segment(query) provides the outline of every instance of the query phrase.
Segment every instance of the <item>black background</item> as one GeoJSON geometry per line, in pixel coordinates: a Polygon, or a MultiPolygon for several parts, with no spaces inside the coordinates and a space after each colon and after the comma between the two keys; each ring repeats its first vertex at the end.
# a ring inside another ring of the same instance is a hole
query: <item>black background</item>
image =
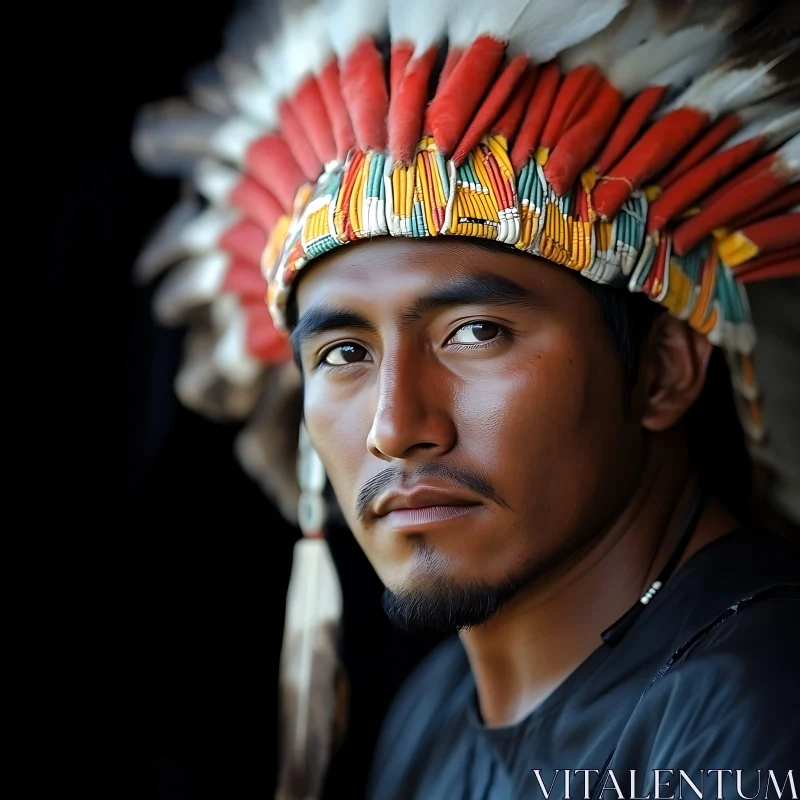
{"type": "MultiPolygon", "coordinates": [[[[109,725],[125,738],[118,748],[126,763],[102,793],[174,800],[204,797],[271,797],[276,779],[277,674],[286,590],[297,531],[286,524],[235,462],[232,444],[238,427],[211,423],[180,406],[171,387],[181,354],[182,332],[155,325],[149,310],[154,286],[137,287],[131,279],[131,266],[149,231],[177,197],[177,181],[151,179],[137,170],[128,147],[135,110],[145,102],[181,93],[186,71],[217,54],[230,2],[199,4],[182,0],[141,0],[134,5],[71,8],[48,12],[48,32],[30,86],[48,89],[41,163],[48,188],[46,204],[49,343],[57,357],[48,364],[47,397],[54,444],[49,450],[61,525],[84,533],[64,538],[63,548],[73,559],[62,597],[63,644],[87,691],[100,696],[109,725]]],[[[351,684],[350,735],[333,764],[326,796],[350,800],[361,795],[378,727],[394,690],[433,641],[401,636],[391,629],[380,607],[380,584],[347,530],[333,530],[329,537],[343,579],[345,610],[343,653],[351,684]]],[[[95,766],[80,760],[85,780],[95,766]]]]}

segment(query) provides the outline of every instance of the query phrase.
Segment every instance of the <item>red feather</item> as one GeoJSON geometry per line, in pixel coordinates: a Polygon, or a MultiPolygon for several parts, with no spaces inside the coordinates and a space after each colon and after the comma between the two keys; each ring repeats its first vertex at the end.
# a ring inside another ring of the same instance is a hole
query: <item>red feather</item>
{"type": "Polygon", "coordinates": [[[336,158],[337,150],[329,117],[325,105],[319,84],[313,76],[309,76],[300,85],[290,100],[292,109],[307,133],[308,139],[320,161],[324,164],[336,158]]]}
{"type": "Polygon", "coordinates": [[[596,210],[606,221],[613,218],[633,191],[664,167],[699,134],[710,120],[705,112],[690,108],[678,108],[657,121],[604,177],[594,190],[593,199],[596,210]]]}
{"type": "Polygon", "coordinates": [[[587,99],[591,100],[589,90],[600,74],[596,66],[586,64],[571,70],[564,78],[549,114],[541,138],[541,146],[547,148],[554,147],[576,105],[582,105],[587,99]]]}
{"type": "Polygon", "coordinates": [[[515,135],[520,126],[522,118],[536,83],[538,71],[537,65],[529,61],[523,77],[502,114],[492,128],[495,133],[506,138],[510,145],[515,135]]]}
{"type": "Polygon", "coordinates": [[[533,93],[512,149],[511,158],[514,169],[518,172],[525,166],[537,145],[546,120],[557,92],[560,79],[560,71],[557,63],[553,61],[548,63],[541,68],[533,93]]]}
{"type": "Polygon", "coordinates": [[[452,159],[457,164],[462,163],[491,127],[517,86],[528,64],[527,56],[519,55],[509,62],[499,77],[492,85],[486,98],[480,106],[453,154],[452,159]]]}
{"type": "MultiPolygon", "coordinates": [[[[673,244],[676,252],[680,255],[684,255],[688,252],[715,228],[720,227],[736,216],[758,206],[778,193],[786,184],[786,178],[772,168],[776,155],[770,154],[758,162],[750,177],[739,185],[735,191],[726,191],[717,201],[705,205],[699,214],[680,225],[673,234],[673,244]]],[[[751,226],[757,227],[780,219],[787,223],[786,215],[751,226]]]]}
{"type": "Polygon", "coordinates": [[[319,77],[319,83],[324,103],[333,128],[333,134],[336,145],[337,157],[341,160],[345,159],[349,150],[355,145],[355,136],[346,106],[341,94],[340,77],[338,62],[334,59],[326,65],[319,77]]]}
{"type": "Polygon", "coordinates": [[[651,206],[648,216],[648,232],[662,228],[665,224],[683,211],[700,198],[720,181],[728,178],[743,164],[750,160],[758,151],[762,141],[761,137],[754,137],[735,146],[714,154],[686,173],[672,184],[651,206]]]}
{"type": "Polygon", "coordinates": [[[383,59],[373,39],[370,37],[361,41],[344,61],[342,65],[341,78],[342,95],[348,109],[357,141],[362,150],[385,151],[387,143],[387,122],[389,103],[389,98],[384,73],[383,59]]]}
{"type": "Polygon", "coordinates": [[[263,229],[250,220],[244,220],[237,223],[226,231],[220,238],[219,245],[222,250],[246,260],[257,266],[260,264],[261,255],[267,244],[267,234],[263,229]]]}
{"type": "Polygon", "coordinates": [[[288,100],[284,100],[279,105],[278,113],[282,132],[287,143],[303,173],[308,181],[315,182],[321,174],[323,169],[321,161],[312,148],[303,126],[295,114],[288,100]]]}
{"type": "Polygon", "coordinates": [[[622,94],[607,81],[603,80],[601,88],[588,112],[575,124],[562,134],[557,145],[544,167],[544,175],[559,196],[564,196],[572,187],[582,170],[588,166],[593,156],[604,140],[619,115],[623,102],[622,94]]]}
{"type": "Polygon", "coordinates": [[[251,178],[244,176],[238,183],[231,193],[229,198],[232,205],[243,212],[246,216],[268,232],[272,229],[284,211],[280,204],[273,194],[256,181],[251,178]]]}
{"type": "Polygon", "coordinates": [[[291,212],[297,191],[305,181],[303,174],[286,142],[281,135],[270,134],[259,138],[250,145],[245,157],[245,164],[248,172],[274,195],[286,213],[291,212]]]}
{"type": "Polygon", "coordinates": [[[428,120],[437,146],[448,157],[452,153],[491,83],[502,61],[505,48],[504,44],[488,36],[479,36],[459,60],[449,77],[431,102],[428,120]]]}
{"type": "Polygon", "coordinates": [[[400,162],[408,165],[413,158],[416,147],[421,137],[424,111],[428,93],[428,84],[437,55],[436,48],[431,48],[422,55],[407,62],[405,73],[399,84],[396,95],[392,97],[389,110],[389,147],[393,163],[400,162]]]}
{"type": "Polygon", "coordinates": [[[664,189],[713,152],[741,127],[741,122],[737,114],[729,114],[719,120],[704,134],[698,140],[663,177],[657,179],[658,186],[664,189]]]}
{"type": "Polygon", "coordinates": [[[629,147],[660,102],[667,87],[663,86],[653,86],[645,89],[638,94],[627,107],[596,161],[594,166],[600,176],[604,175],[622,156],[629,147]]]}

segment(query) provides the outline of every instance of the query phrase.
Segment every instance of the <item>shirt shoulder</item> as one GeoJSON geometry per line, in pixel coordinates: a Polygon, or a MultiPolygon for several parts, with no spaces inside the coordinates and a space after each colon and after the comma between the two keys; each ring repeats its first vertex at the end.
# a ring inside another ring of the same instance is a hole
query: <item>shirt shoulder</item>
{"type": "Polygon", "coordinates": [[[466,654],[458,637],[454,636],[435,647],[417,666],[402,685],[391,705],[381,730],[373,758],[368,796],[386,798],[399,791],[405,779],[415,773],[414,765],[429,755],[432,742],[442,743],[443,732],[460,729],[452,723],[465,712],[474,685],[466,654]]]}
{"type": "Polygon", "coordinates": [[[800,718],[788,710],[800,708],[800,684],[797,680],[796,659],[797,643],[800,639],[800,584],[778,584],[729,606],[675,652],[643,695],[618,741],[611,763],[615,775],[636,770],[643,796],[654,791],[653,770],[671,770],[697,776],[708,770],[742,770],[744,786],[754,788],[758,769],[766,775],[770,769],[784,777],[793,766],[800,737],[800,718]]]}

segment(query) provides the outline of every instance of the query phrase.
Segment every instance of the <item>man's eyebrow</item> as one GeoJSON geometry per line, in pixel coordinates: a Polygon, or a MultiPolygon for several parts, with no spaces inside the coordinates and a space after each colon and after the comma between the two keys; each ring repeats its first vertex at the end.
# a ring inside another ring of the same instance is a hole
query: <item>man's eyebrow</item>
{"type": "MultiPolygon", "coordinates": [[[[533,309],[544,308],[545,303],[541,296],[505,277],[493,274],[479,274],[452,278],[431,292],[419,298],[400,315],[405,323],[416,321],[426,312],[452,306],[476,304],[514,306],[533,309]]],[[[291,345],[296,355],[307,339],[327,331],[342,328],[356,329],[376,334],[377,327],[359,312],[335,306],[322,304],[308,309],[299,319],[290,336],[291,345]]]]}
{"type": "Polygon", "coordinates": [[[403,319],[408,322],[414,321],[427,312],[451,306],[476,304],[493,305],[508,305],[534,309],[543,308],[545,303],[542,297],[534,292],[521,286],[508,278],[493,274],[479,274],[458,277],[451,279],[430,293],[421,297],[410,307],[403,312],[403,319]]]}
{"type": "Polygon", "coordinates": [[[365,317],[357,312],[339,307],[322,304],[311,308],[301,315],[290,336],[292,348],[297,353],[305,341],[314,336],[328,331],[343,328],[357,329],[372,333],[376,333],[376,326],[365,317]]]}

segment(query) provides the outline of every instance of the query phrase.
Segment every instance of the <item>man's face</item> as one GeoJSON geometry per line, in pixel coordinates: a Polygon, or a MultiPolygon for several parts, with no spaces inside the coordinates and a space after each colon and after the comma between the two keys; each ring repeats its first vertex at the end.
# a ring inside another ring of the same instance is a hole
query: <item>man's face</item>
{"type": "Polygon", "coordinates": [[[297,288],[298,323],[292,336],[303,360],[305,419],[309,435],[324,464],[348,524],[391,596],[389,605],[402,606],[409,622],[455,628],[482,622],[521,587],[556,568],[615,517],[631,493],[640,461],[641,429],[634,416],[625,412],[623,370],[599,305],[561,265],[461,241],[386,239],[343,247],[306,269],[297,288]]]}

